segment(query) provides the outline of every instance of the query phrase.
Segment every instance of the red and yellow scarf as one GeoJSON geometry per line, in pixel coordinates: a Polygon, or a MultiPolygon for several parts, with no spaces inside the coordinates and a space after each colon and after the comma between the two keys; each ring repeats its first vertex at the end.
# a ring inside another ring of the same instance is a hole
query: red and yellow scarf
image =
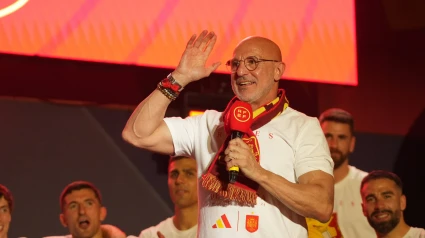
{"type": "MultiPolygon", "coordinates": [[[[211,163],[206,174],[202,175],[202,186],[206,189],[215,193],[210,197],[214,200],[222,200],[222,202],[217,202],[217,204],[225,204],[230,201],[234,201],[243,206],[253,206],[256,204],[257,192],[259,185],[255,182],[243,175],[243,172],[239,173],[237,181],[233,184],[229,184],[229,178],[224,159],[224,152],[230,140],[230,132],[226,117],[232,104],[238,100],[235,96],[227,106],[222,117],[227,137],[211,163]]],[[[261,127],[269,122],[284,111],[288,107],[289,103],[285,96],[285,91],[279,88],[278,97],[269,103],[258,109],[253,112],[253,122],[251,126],[251,129],[248,134],[245,134],[242,140],[252,148],[252,151],[258,163],[260,159],[260,150],[258,141],[253,131],[261,127]]]]}

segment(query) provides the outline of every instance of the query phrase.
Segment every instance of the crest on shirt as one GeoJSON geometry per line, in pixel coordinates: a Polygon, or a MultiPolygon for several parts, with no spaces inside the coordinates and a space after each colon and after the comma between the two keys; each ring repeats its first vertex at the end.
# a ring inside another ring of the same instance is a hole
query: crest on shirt
{"type": "Polygon", "coordinates": [[[252,233],[257,231],[258,230],[259,222],[259,216],[257,215],[246,215],[246,220],[245,227],[247,231],[252,233]]]}

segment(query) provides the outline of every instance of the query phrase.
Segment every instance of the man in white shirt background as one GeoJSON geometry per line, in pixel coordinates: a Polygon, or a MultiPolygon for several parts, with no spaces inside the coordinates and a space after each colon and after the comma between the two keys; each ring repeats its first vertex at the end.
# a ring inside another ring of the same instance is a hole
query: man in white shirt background
{"type": "MultiPolygon", "coordinates": [[[[354,151],[356,140],[354,133],[354,120],[351,114],[343,109],[333,108],[324,111],[320,116],[319,120],[324,134],[327,140],[332,158],[334,162],[334,178],[335,182],[334,199],[334,212],[329,222],[322,225],[327,227],[322,237],[333,237],[338,238],[342,237],[349,238],[356,238],[360,237],[364,238],[377,237],[374,231],[368,223],[362,212],[362,200],[359,192],[361,181],[368,173],[349,164],[349,155],[354,151]]],[[[317,222],[311,219],[307,219],[309,230],[317,228],[317,222]]],[[[310,238],[314,237],[310,234],[310,238]]]]}
{"type": "Polygon", "coordinates": [[[198,210],[197,181],[197,167],[195,159],[183,156],[170,157],[168,172],[168,183],[169,193],[174,206],[174,216],[170,217],[156,225],[142,231],[139,236],[141,238],[196,238],[197,234],[198,210]]]}
{"type": "Polygon", "coordinates": [[[85,237],[94,238],[125,238],[125,234],[115,226],[109,225],[102,225],[102,223],[106,217],[107,213],[107,209],[103,206],[101,194],[98,188],[95,187],[92,183],[85,181],[76,181],[67,185],[63,190],[60,196],[60,205],[62,213],[59,216],[61,224],[68,229],[70,234],[65,236],[48,236],[43,238],[87,238],[85,237]]]}
{"type": "Polygon", "coordinates": [[[395,174],[387,171],[377,170],[369,173],[363,180],[361,184],[361,194],[363,202],[363,208],[364,214],[370,224],[375,230],[378,238],[425,238],[425,230],[421,228],[412,227],[405,223],[403,211],[406,209],[407,201],[406,197],[403,193],[403,186],[400,178],[395,174]]]}

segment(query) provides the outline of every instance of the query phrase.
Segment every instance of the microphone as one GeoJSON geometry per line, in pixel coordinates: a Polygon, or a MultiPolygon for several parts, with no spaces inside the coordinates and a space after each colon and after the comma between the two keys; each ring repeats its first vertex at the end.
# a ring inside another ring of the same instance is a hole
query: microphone
{"type": "MultiPolygon", "coordinates": [[[[243,138],[244,134],[248,134],[253,121],[252,118],[253,114],[251,105],[245,102],[239,101],[235,101],[232,105],[230,109],[228,114],[228,118],[229,128],[231,132],[231,139],[238,138],[243,138]]],[[[229,183],[235,183],[237,179],[239,172],[239,166],[234,166],[229,169],[229,183]]]]}

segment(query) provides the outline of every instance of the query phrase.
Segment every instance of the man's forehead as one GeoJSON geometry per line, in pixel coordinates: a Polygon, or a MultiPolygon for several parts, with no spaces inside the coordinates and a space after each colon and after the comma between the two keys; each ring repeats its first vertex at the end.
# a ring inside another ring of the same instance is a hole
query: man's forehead
{"type": "Polygon", "coordinates": [[[176,160],[170,163],[169,167],[169,171],[176,170],[192,169],[196,169],[196,162],[194,159],[190,158],[186,158],[182,159],[176,160]]]}
{"type": "Polygon", "coordinates": [[[3,197],[1,197],[0,200],[0,207],[7,206],[9,206],[8,201],[3,197]]]}
{"type": "Polygon", "coordinates": [[[260,58],[264,57],[264,49],[254,45],[243,45],[241,46],[236,48],[233,53],[233,58],[236,59],[242,59],[252,56],[250,57],[255,57],[260,58]]]}
{"type": "Polygon", "coordinates": [[[67,203],[78,200],[95,199],[96,199],[96,196],[94,191],[90,189],[86,188],[82,188],[84,189],[76,190],[72,191],[71,193],[65,196],[65,200],[67,203]]]}
{"type": "Polygon", "coordinates": [[[344,123],[333,121],[325,121],[321,123],[321,125],[322,129],[326,130],[330,130],[342,132],[350,132],[350,125],[346,124],[348,123],[344,123]]]}
{"type": "Polygon", "coordinates": [[[397,189],[397,185],[392,180],[385,178],[381,178],[377,179],[371,180],[364,185],[362,191],[364,191],[366,193],[380,193],[388,191],[396,191],[397,189]]]}
{"type": "Polygon", "coordinates": [[[246,38],[242,41],[236,46],[233,54],[235,58],[242,57],[247,57],[248,55],[253,56],[261,57],[276,58],[276,60],[280,60],[281,56],[279,46],[269,39],[262,37],[256,36],[246,38]]]}

